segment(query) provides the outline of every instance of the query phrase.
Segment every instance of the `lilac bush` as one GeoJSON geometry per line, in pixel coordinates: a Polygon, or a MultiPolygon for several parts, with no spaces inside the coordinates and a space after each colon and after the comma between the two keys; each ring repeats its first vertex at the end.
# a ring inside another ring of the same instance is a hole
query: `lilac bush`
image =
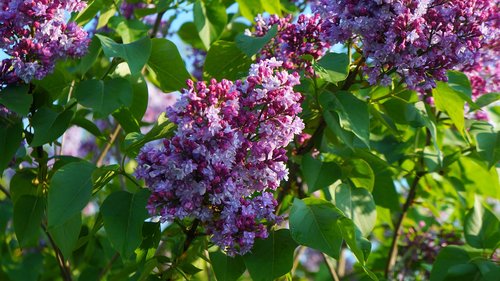
{"type": "Polygon", "coordinates": [[[264,224],[274,224],[279,218],[273,213],[277,203],[271,194],[287,176],[288,171],[285,165],[287,158],[285,148],[296,134],[300,133],[304,126],[297,114],[301,112],[300,102],[303,97],[292,88],[299,83],[297,73],[290,74],[282,68],[282,62],[271,58],[252,65],[249,75],[245,80],[233,82],[227,80],[195,83],[188,80],[188,88],[184,90],[179,101],[167,109],[167,117],[178,127],[173,138],[164,140],[161,148],[147,147],[143,149],[137,159],[139,166],[136,172],[137,178],[143,178],[152,192],[148,206],[149,214],[161,216],[162,221],[189,218],[198,219],[204,224],[213,241],[227,251],[230,255],[246,253],[251,249],[254,239],[267,237],[267,230],[264,224]]]}
{"type": "Polygon", "coordinates": [[[324,26],[332,43],[351,41],[360,44],[364,56],[368,59],[369,65],[365,69],[371,84],[379,82],[386,85],[391,82],[389,76],[392,72],[396,72],[410,89],[416,89],[423,91],[433,88],[436,80],[446,81],[446,71],[461,65],[471,65],[478,59],[478,51],[492,31],[491,25],[498,24],[498,1],[482,0],[475,1],[463,0],[454,1],[442,0],[396,0],[392,1],[372,0],[319,0],[314,3],[313,10],[320,13],[325,20],[324,26]]]}
{"type": "Polygon", "coordinates": [[[309,16],[302,14],[298,18],[296,23],[293,23],[293,18],[290,16],[283,18],[279,18],[276,14],[264,19],[261,15],[256,18],[255,32],[252,35],[259,37],[266,35],[273,26],[277,26],[278,32],[276,36],[270,40],[259,54],[258,59],[262,60],[274,57],[283,61],[283,66],[288,69],[293,70],[304,69],[308,75],[313,75],[314,71],[309,59],[303,57],[307,54],[316,60],[323,56],[330,46],[329,42],[324,40],[323,20],[319,14],[309,16]]]}
{"type": "Polygon", "coordinates": [[[51,1],[43,0],[39,1],[17,0],[9,0],[0,2],[0,32],[1,38],[0,47],[9,57],[2,61],[0,67],[0,84],[9,84],[21,81],[27,83],[34,79],[41,79],[53,71],[57,59],[69,57],[82,57],[86,52],[89,40],[85,31],[74,22],[66,23],[67,12],[81,11],[85,6],[85,2],[79,0],[51,1]]]}

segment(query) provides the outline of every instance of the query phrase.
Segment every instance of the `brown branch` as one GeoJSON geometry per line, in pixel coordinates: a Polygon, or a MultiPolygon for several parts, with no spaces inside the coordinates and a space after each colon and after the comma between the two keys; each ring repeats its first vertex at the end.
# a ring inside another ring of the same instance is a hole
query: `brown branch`
{"type": "Polygon", "coordinates": [[[102,280],[102,279],[107,273],[111,268],[113,263],[116,261],[119,256],[118,252],[117,254],[116,252],[111,259],[101,271],[97,280],[102,280]]]}
{"type": "Polygon", "coordinates": [[[117,138],[121,130],[121,126],[118,124],[115,129],[112,135],[110,140],[107,144],[104,149],[99,156],[97,161],[96,164],[98,167],[102,166],[104,160],[107,155],[107,154],[113,145],[117,138]]]}
{"type": "Polygon", "coordinates": [[[331,276],[332,280],[336,281],[340,281],[340,279],[337,274],[334,268],[330,265],[326,256],[323,252],[322,255],[322,256],[326,265],[331,276]]]}
{"type": "Polygon", "coordinates": [[[10,199],[11,197],[11,196],[8,190],[1,184],[0,185],[0,191],[2,191],[5,195],[6,197],[10,199]]]}
{"type": "Polygon", "coordinates": [[[418,172],[415,177],[410,188],[406,201],[403,206],[402,212],[399,217],[394,231],[390,249],[389,254],[389,258],[386,266],[385,273],[385,277],[389,279],[389,276],[392,271],[397,259],[398,255],[398,241],[401,235],[402,225],[404,220],[407,215],[409,209],[413,203],[416,196],[416,191],[418,184],[419,180],[425,175],[425,172],[418,172]]]}
{"type": "Polygon", "coordinates": [[[158,13],[158,14],[155,21],[152,31],[150,35],[150,38],[155,38],[161,24],[161,22],[162,18],[165,13],[165,12],[166,11],[158,13]]]}
{"type": "Polygon", "coordinates": [[[56,257],[57,262],[61,272],[62,277],[64,281],[72,281],[71,270],[68,263],[66,263],[62,254],[62,253],[58,247],[49,233],[46,227],[42,224],[41,226],[48,238],[51,245],[54,250],[56,257]]]}

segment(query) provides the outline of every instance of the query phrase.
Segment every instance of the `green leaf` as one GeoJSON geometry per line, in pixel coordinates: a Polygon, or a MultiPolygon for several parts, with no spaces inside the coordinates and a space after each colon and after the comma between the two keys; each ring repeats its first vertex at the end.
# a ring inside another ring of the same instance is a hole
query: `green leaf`
{"type": "Polygon", "coordinates": [[[76,245],[77,241],[79,237],[80,231],[82,224],[81,214],[77,212],[73,217],[69,219],[64,223],[58,226],[48,229],[55,243],[61,251],[65,260],[69,259],[76,245]]]}
{"type": "Polygon", "coordinates": [[[350,219],[351,219],[360,231],[362,235],[366,237],[370,234],[374,227],[377,219],[376,206],[372,196],[370,192],[363,188],[356,188],[346,184],[341,184],[335,188],[335,205],[350,219]]]}
{"type": "Polygon", "coordinates": [[[136,132],[140,132],[140,126],[139,122],[133,115],[128,108],[122,108],[113,113],[113,117],[117,120],[122,127],[126,133],[136,132]]]}
{"type": "Polygon", "coordinates": [[[450,70],[447,72],[448,80],[447,84],[466,102],[467,102],[472,109],[480,109],[472,100],[472,91],[471,84],[468,78],[464,73],[457,71],[450,70]]]}
{"type": "Polygon", "coordinates": [[[24,195],[28,195],[37,196],[37,186],[33,183],[36,178],[36,173],[32,170],[27,169],[25,170],[18,170],[11,180],[10,185],[11,200],[15,204],[20,197],[24,195]]]}
{"type": "Polygon", "coordinates": [[[163,92],[168,92],[180,90],[186,86],[186,80],[190,79],[191,77],[189,73],[186,69],[183,61],[175,44],[166,39],[161,39],[157,38],[152,40],[152,51],[148,63],[148,70],[152,73],[153,81],[163,92]]]}
{"type": "Polygon", "coordinates": [[[417,109],[413,103],[409,103],[403,100],[394,98],[395,99],[390,99],[384,102],[382,106],[384,110],[390,117],[393,121],[399,124],[408,124],[416,128],[424,126],[424,122],[422,116],[422,112],[417,109]]]}
{"type": "Polygon", "coordinates": [[[345,171],[345,175],[351,180],[354,185],[359,188],[364,188],[371,192],[374,187],[375,177],[374,172],[368,163],[362,159],[350,159],[343,168],[343,171],[345,171]]]}
{"type": "Polygon", "coordinates": [[[480,273],[478,269],[478,267],[473,264],[467,263],[469,264],[459,264],[451,266],[448,270],[448,272],[445,279],[447,281],[465,281],[476,280],[476,276],[480,273]]]}
{"type": "Polygon", "coordinates": [[[488,164],[488,168],[490,168],[500,161],[500,132],[495,130],[493,126],[487,122],[474,121],[470,128],[470,132],[472,136],[474,136],[476,143],[476,147],[479,154],[488,164]]]}
{"type": "Polygon", "coordinates": [[[242,15],[250,21],[253,22],[255,17],[259,14],[263,13],[264,11],[263,7],[262,6],[261,0],[235,0],[238,4],[239,9],[242,15]]]}
{"type": "Polygon", "coordinates": [[[290,229],[293,239],[299,244],[313,248],[323,252],[338,260],[342,243],[342,236],[340,228],[337,222],[343,217],[342,212],[329,202],[320,199],[312,198],[307,198],[303,200],[295,199],[291,209],[289,219],[290,229]]]}
{"type": "Polygon", "coordinates": [[[367,239],[363,237],[360,231],[356,226],[353,221],[346,217],[341,217],[337,222],[341,231],[342,236],[345,241],[362,266],[364,266],[366,261],[367,260],[371,250],[371,243],[367,239]]]}
{"type": "Polygon", "coordinates": [[[14,229],[18,240],[21,246],[26,246],[31,242],[35,240],[40,232],[40,227],[42,220],[44,212],[45,206],[45,202],[43,198],[36,196],[28,195],[24,195],[17,199],[14,205],[14,212],[13,217],[14,229]]]}
{"type": "Polygon", "coordinates": [[[5,88],[0,91],[0,103],[6,107],[10,110],[22,116],[27,116],[29,112],[31,105],[33,101],[33,96],[28,93],[28,85],[22,85],[20,86],[10,86],[5,88]]]}
{"type": "Polygon", "coordinates": [[[214,78],[218,80],[224,79],[235,80],[247,75],[252,62],[250,58],[239,49],[234,42],[218,41],[213,44],[206,57],[204,68],[204,78],[214,78]]]}
{"type": "Polygon", "coordinates": [[[210,252],[209,255],[210,259],[213,269],[215,275],[218,281],[235,281],[245,272],[246,268],[244,262],[243,257],[238,255],[234,257],[230,257],[219,251],[216,252],[210,252]]]}
{"type": "Polygon", "coordinates": [[[120,254],[124,260],[130,258],[136,248],[141,244],[142,238],[142,228],[144,221],[148,216],[146,206],[149,195],[148,189],[141,189],[134,194],[124,191],[115,192],[108,196],[102,204],[101,213],[103,217],[105,230],[112,245],[120,254]]]}
{"type": "Polygon", "coordinates": [[[245,264],[253,280],[258,281],[271,281],[287,273],[292,269],[294,252],[297,245],[290,235],[290,231],[286,229],[281,229],[281,230],[270,232],[269,237],[264,240],[256,239],[253,247],[251,253],[245,255],[244,258],[245,264]]]}
{"type": "Polygon", "coordinates": [[[103,80],[84,80],[77,85],[74,94],[79,103],[94,110],[99,116],[103,117],[107,116],[123,106],[129,107],[132,103],[133,96],[132,87],[129,81],[123,78],[114,78],[116,79],[103,80]]]}
{"type": "Polygon", "coordinates": [[[2,174],[3,170],[7,168],[14,157],[21,144],[23,137],[23,124],[21,119],[11,119],[12,123],[5,121],[0,120],[0,175],[2,174]]]}
{"type": "Polygon", "coordinates": [[[77,65],[74,70],[78,73],[82,75],[86,73],[92,66],[95,62],[99,56],[102,50],[100,40],[96,37],[92,37],[91,41],[89,45],[88,50],[86,55],[80,59],[77,65]]]}
{"type": "Polygon", "coordinates": [[[368,147],[370,147],[369,137],[370,135],[370,126],[369,109],[367,103],[359,99],[349,92],[340,91],[334,94],[329,92],[325,92],[319,96],[320,102],[323,108],[337,112],[340,120],[340,124],[342,128],[353,133],[368,147]]]}
{"type": "Polygon", "coordinates": [[[500,93],[489,93],[487,94],[481,95],[476,101],[476,105],[481,108],[500,100],[500,93]]]}
{"type": "Polygon", "coordinates": [[[301,167],[303,175],[308,187],[308,192],[313,192],[320,189],[325,188],[332,184],[337,180],[341,179],[342,175],[342,170],[340,166],[334,162],[324,162],[319,159],[315,159],[315,158],[308,154],[303,156],[302,161],[301,167]]]}
{"type": "Polygon", "coordinates": [[[220,0],[216,0],[204,1],[199,0],[195,2],[193,9],[194,23],[199,34],[200,38],[204,45],[206,50],[208,50],[213,42],[217,40],[222,33],[225,27],[227,22],[227,18],[226,9],[220,0]]]}
{"type": "Polygon", "coordinates": [[[168,138],[172,136],[175,129],[175,124],[172,123],[166,118],[163,112],[159,117],[158,121],[149,132],[145,135],[136,132],[128,134],[125,138],[124,144],[125,150],[128,154],[135,156],[137,155],[139,149],[147,143],[159,139],[164,138],[168,138]]]}
{"type": "Polygon", "coordinates": [[[452,245],[444,248],[440,251],[433,265],[430,278],[430,281],[441,281],[445,280],[448,273],[449,269],[456,265],[462,264],[466,264],[469,262],[470,258],[469,254],[466,250],[459,246],[452,245]]]}
{"type": "Polygon", "coordinates": [[[323,113],[323,117],[329,129],[346,145],[350,148],[354,148],[354,143],[356,138],[355,135],[351,132],[344,130],[340,125],[340,120],[338,115],[336,112],[332,112],[326,109],[323,113]]]}
{"type": "Polygon", "coordinates": [[[281,17],[281,5],[280,0],[262,0],[260,1],[265,11],[269,13],[269,14],[273,14],[277,15],[281,17]]]}
{"type": "Polygon", "coordinates": [[[51,180],[48,195],[48,228],[54,228],[63,225],[69,220],[73,219],[76,215],[80,213],[90,200],[92,189],[92,174],[95,169],[94,164],[84,161],[70,163],[64,166],[55,172],[51,180]]]}
{"type": "Polygon", "coordinates": [[[107,140],[106,139],[97,126],[94,122],[84,117],[87,114],[88,110],[84,109],[82,109],[77,112],[71,122],[73,124],[82,128],[86,130],[90,133],[98,138],[105,140],[107,140]]]}
{"type": "Polygon", "coordinates": [[[449,166],[450,170],[448,174],[449,177],[455,178],[460,181],[460,182],[468,193],[472,194],[476,193],[495,198],[500,200],[500,184],[497,171],[495,167],[489,168],[481,161],[477,159],[465,156],[463,156],[449,166]]]}
{"type": "Polygon", "coordinates": [[[93,191],[99,190],[103,187],[110,181],[119,173],[120,167],[119,165],[115,164],[116,165],[103,166],[96,169],[94,171],[92,175],[92,180],[94,184],[93,187],[93,191]]]}
{"type": "Polygon", "coordinates": [[[66,109],[61,112],[55,111],[47,107],[42,107],[34,114],[31,123],[34,129],[34,136],[30,144],[33,147],[40,146],[47,143],[54,141],[62,135],[66,130],[69,126],[74,115],[74,111],[70,108],[66,109]]]}
{"type": "Polygon", "coordinates": [[[96,1],[91,1],[83,10],[78,13],[74,19],[75,22],[81,26],[85,25],[86,24],[95,17],[102,7],[103,5],[102,1],[98,0],[94,0],[96,1]]]}
{"type": "Polygon", "coordinates": [[[466,214],[465,219],[464,228],[465,238],[468,244],[475,248],[482,249],[494,249],[500,241],[500,220],[495,214],[483,205],[479,197],[476,197],[474,207],[466,214]]]}
{"type": "Polygon", "coordinates": [[[344,53],[328,53],[321,58],[318,62],[313,65],[317,75],[321,78],[329,82],[334,83],[345,80],[347,78],[349,71],[349,64],[350,64],[348,55],[344,53]]]}
{"type": "Polygon", "coordinates": [[[264,36],[260,37],[250,36],[243,34],[238,35],[236,38],[236,46],[244,53],[249,57],[250,57],[256,54],[272,39],[277,35],[278,30],[277,25],[274,25],[264,36]]]}
{"type": "Polygon", "coordinates": [[[9,264],[4,258],[3,262],[4,266],[0,272],[0,277],[5,276],[1,273],[6,273],[10,279],[3,279],[1,280],[24,281],[36,281],[41,279],[40,275],[43,270],[44,259],[44,255],[38,251],[27,251],[23,252],[22,259],[19,263],[9,264]]]}
{"type": "Polygon", "coordinates": [[[98,34],[95,35],[100,39],[105,56],[109,58],[116,57],[124,59],[128,64],[132,75],[136,75],[140,73],[142,69],[147,62],[152,52],[152,40],[148,37],[144,37],[141,39],[128,44],[120,44],[105,36],[98,34]]]}
{"type": "Polygon", "coordinates": [[[458,131],[463,135],[464,125],[464,107],[465,103],[463,99],[449,86],[445,83],[439,81],[436,88],[431,91],[433,95],[435,104],[437,109],[446,112],[451,119],[458,131]]]}
{"type": "Polygon", "coordinates": [[[127,44],[148,36],[149,27],[141,21],[136,19],[132,19],[128,20],[122,17],[113,17],[110,21],[110,26],[114,28],[121,37],[123,42],[127,44]]]}
{"type": "Polygon", "coordinates": [[[132,86],[133,94],[132,103],[129,109],[133,116],[137,120],[142,120],[143,117],[147,109],[148,103],[148,94],[149,89],[144,77],[140,77],[136,81],[132,81],[132,86]]]}
{"type": "Polygon", "coordinates": [[[180,38],[186,43],[190,45],[194,48],[201,49],[205,49],[205,47],[199,36],[198,32],[194,23],[192,22],[185,22],[179,29],[177,33],[180,38]]]}

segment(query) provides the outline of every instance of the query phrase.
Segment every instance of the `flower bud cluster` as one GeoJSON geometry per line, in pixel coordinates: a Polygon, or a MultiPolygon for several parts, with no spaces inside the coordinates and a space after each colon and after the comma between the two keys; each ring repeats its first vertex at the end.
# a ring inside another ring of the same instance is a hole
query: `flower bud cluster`
{"type": "Polygon", "coordinates": [[[378,82],[390,83],[389,74],[395,72],[400,75],[409,88],[424,91],[435,87],[435,80],[447,81],[446,71],[461,65],[471,65],[478,59],[478,51],[492,32],[495,20],[498,26],[498,0],[388,0],[317,0],[314,4],[313,10],[321,14],[325,21],[324,27],[332,43],[344,42],[348,40],[352,40],[359,44],[370,65],[365,70],[372,85],[378,82]]]}
{"type": "Polygon", "coordinates": [[[7,0],[0,3],[0,49],[9,56],[0,63],[0,85],[15,83],[22,81],[28,83],[34,79],[41,79],[53,70],[57,59],[69,57],[79,57],[85,54],[89,41],[86,32],[74,22],[65,23],[69,12],[79,11],[85,7],[85,2],[78,0],[57,0],[53,1],[45,0],[7,0]]]}
{"type": "Polygon", "coordinates": [[[288,69],[295,70],[304,69],[308,75],[313,75],[314,71],[310,62],[311,58],[316,60],[322,57],[328,49],[330,45],[323,35],[323,22],[319,14],[310,16],[302,14],[298,17],[296,24],[292,22],[292,17],[280,18],[276,14],[264,19],[261,15],[255,19],[256,23],[254,36],[261,37],[267,34],[273,26],[277,26],[278,32],[276,36],[264,47],[258,55],[258,60],[267,59],[273,57],[283,61],[283,66],[288,69]],[[303,56],[312,56],[308,59],[303,56]]]}
{"type": "Polygon", "coordinates": [[[287,180],[288,172],[285,164],[287,160],[285,147],[290,143],[294,136],[302,131],[304,124],[297,114],[301,112],[301,95],[292,89],[299,83],[298,73],[290,74],[283,69],[281,60],[269,59],[252,65],[248,78],[234,82],[226,80],[195,83],[189,80],[188,85],[177,102],[167,109],[167,116],[177,127],[174,137],[164,140],[161,147],[145,146],[138,156],[137,177],[145,180],[152,193],[147,207],[151,215],[159,215],[163,221],[188,218],[200,220],[214,242],[231,255],[247,253],[251,248],[255,238],[264,238],[268,235],[266,227],[280,220],[274,213],[277,203],[272,194],[282,180],[287,180]]]}

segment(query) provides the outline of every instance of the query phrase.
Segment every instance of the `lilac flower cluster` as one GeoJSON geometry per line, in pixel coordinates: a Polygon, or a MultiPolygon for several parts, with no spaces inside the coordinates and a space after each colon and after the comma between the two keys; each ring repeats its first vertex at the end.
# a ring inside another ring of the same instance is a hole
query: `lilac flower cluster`
{"type": "Polygon", "coordinates": [[[282,62],[270,58],[253,65],[246,80],[233,82],[227,80],[195,83],[189,80],[188,85],[175,105],[167,109],[167,116],[177,127],[174,137],[164,140],[161,148],[149,146],[142,149],[138,157],[137,177],[144,180],[152,192],[147,209],[153,215],[159,215],[163,221],[190,218],[200,220],[207,232],[213,235],[212,240],[230,255],[243,254],[250,250],[256,238],[265,238],[268,234],[265,225],[277,222],[280,218],[273,213],[277,204],[272,193],[288,175],[286,164],[287,158],[285,148],[297,133],[302,131],[304,124],[297,114],[301,112],[301,95],[292,89],[300,82],[298,73],[289,74],[282,66],[282,62]]]}
{"type": "Polygon", "coordinates": [[[420,221],[418,228],[410,228],[404,237],[401,251],[405,253],[404,264],[408,265],[398,270],[398,276],[409,275],[409,272],[404,272],[408,270],[410,271],[418,269],[422,270],[427,280],[430,276],[430,271],[425,269],[426,268],[420,265],[424,263],[433,264],[440,250],[449,245],[462,245],[463,243],[459,233],[450,230],[438,229],[434,227],[429,227],[424,231],[425,223],[420,221]]]}
{"type": "Polygon", "coordinates": [[[324,39],[323,22],[319,14],[311,16],[300,14],[296,23],[292,23],[292,17],[280,18],[274,14],[266,19],[259,15],[255,20],[256,22],[255,31],[253,35],[259,37],[266,35],[273,26],[277,25],[278,33],[261,51],[258,56],[259,60],[275,57],[284,62],[283,67],[293,70],[304,69],[308,75],[313,75],[314,71],[312,67],[311,62],[304,58],[305,55],[309,55],[316,60],[322,57],[331,45],[324,39]]]}
{"type": "Polygon", "coordinates": [[[134,10],[139,9],[146,8],[148,4],[141,2],[134,3],[132,2],[129,3],[128,1],[124,0],[121,5],[120,8],[121,14],[124,18],[128,19],[132,19],[135,17],[134,12],[134,10]]]}
{"type": "Polygon", "coordinates": [[[0,62],[0,85],[14,83],[21,81],[27,83],[33,79],[41,79],[54,69],[56,59],[68,57],[79,57],[85,54],[89,41],[87,33],[74,22],[66,23],[67,13],[82,10],[85,6],[85,2],[78,0],[58,0],[54,1],[44,0],[33,1],[29,0],[5,0],[0,3],[0,48],[10,57],[0,62]]]}
{"type": "Polygon", "coordinates": [[[492,31],[492,21],[498,12],[498,0],[388,0],[315,0],[313,10],[320,13],[325,19],[325,28],[332,43],[344,42],[350,40],[360,43],[364,54],[370,64],[365,70],[371,84],[377,83],[388,84],[392,80],[387,76],[394,72],[398,73],[409,88],[423,91],[435,87],[435,80],[446,81],[446,71],[460,65],[468,65],[474,63],[478,56],[477,52],[492,31]]]}

